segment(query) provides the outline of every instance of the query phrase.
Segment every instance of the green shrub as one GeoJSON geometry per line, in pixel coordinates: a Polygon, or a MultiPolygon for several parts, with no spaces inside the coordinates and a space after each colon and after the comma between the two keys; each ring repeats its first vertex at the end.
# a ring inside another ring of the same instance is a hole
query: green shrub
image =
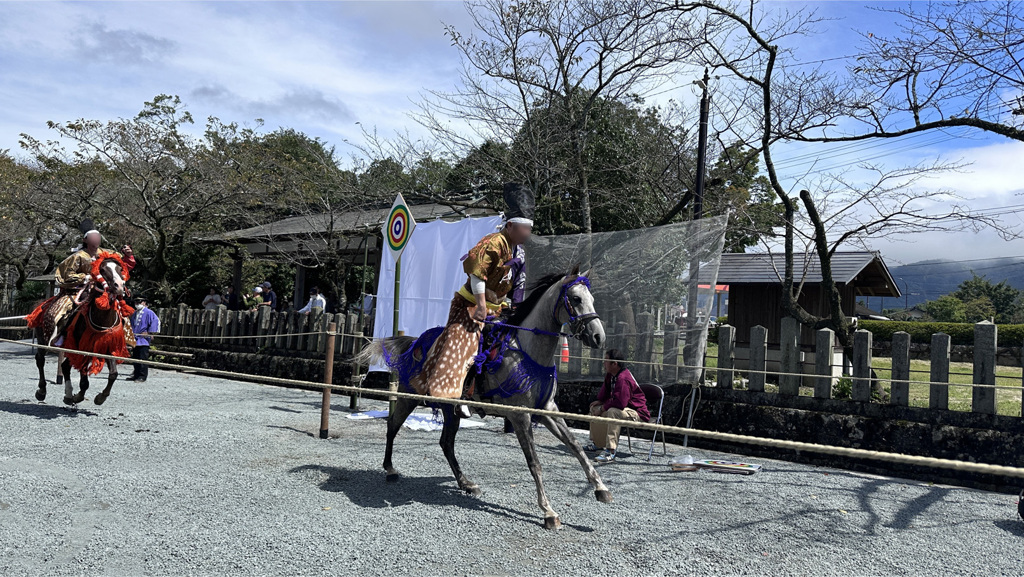
{"type": "Polygon", "coordinates": [[[848,377],[843,377],[836,380],[833,386],[833,398],[838,399],[848,399],[852,397],[852,379],[848,377]]]}
{"type": "MultiPolygon", "coordinates": [[[[974,324],[962,323],[860,320],[858,324],[858,328],[870,331],[875,342],[886,342],[891,341],[893,333],[902,331],[910,334],[912,343],[930,343],[933,333],[944,333],[950,335],[952,345],[974,345],[974,324]]],[[[998,340],[1001,346],[1021,346],[1024,342],[1024,325],[1020,324],[998,325],[998,340]]]]}

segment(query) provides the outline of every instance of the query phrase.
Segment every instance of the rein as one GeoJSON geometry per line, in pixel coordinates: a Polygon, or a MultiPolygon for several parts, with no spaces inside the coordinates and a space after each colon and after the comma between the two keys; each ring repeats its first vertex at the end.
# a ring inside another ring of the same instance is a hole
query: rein
{"type": "Polygon", "coordinates": [[[552,310],[552,318],[558,326],[566,323],[559,322],[558,315],[560,306],[567,312],[569,319],[568,323],[572,329],[571,333],[555,332],[537,328],[529,328],[492,320],[485,320],[484,323],[513,330],[530,332],[534,334],[559,337],[564,336],[570,336],[579,339],[587,323],[600,317],[596,312],[577,315],[575,309],[569,301],[569,291],[574,285],[583,284],[589,291],[591,287],[588,277],[580,276],[571,282],[562,285],[558,298],[552,310]]]}

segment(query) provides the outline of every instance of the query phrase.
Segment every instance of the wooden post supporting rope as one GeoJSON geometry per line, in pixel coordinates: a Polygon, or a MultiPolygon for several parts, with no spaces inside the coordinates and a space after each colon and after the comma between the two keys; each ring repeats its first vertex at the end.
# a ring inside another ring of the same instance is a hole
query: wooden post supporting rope
{"type": "Polygon", "coordinates": [[[337,325],[334,321],[328,325],[328,329],[325,361],[324,380],[325,386],[322,392],[322,398],[321,415],[319,436],[322,440],[328,438],[329,418],[333,373],[335,342],[337,329],[337,325]]]}

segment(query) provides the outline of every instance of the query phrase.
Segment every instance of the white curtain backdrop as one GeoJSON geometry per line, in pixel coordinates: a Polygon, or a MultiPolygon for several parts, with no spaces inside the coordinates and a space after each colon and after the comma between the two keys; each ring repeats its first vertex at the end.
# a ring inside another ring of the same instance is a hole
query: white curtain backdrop
{"type": "MultiPolygon", "coordinates": [[[[456,222],[434,221],[426,223],[418,223],[401,259],[399,330],[410,336],[417,336],[427,329],[445,324],[453,295],[466,280],[460,259],[485,235],[497,231],[502,222],[502,216],[464,219],[456,222]]],[[[395,263],[389,250],[384,250],[378,280],[374,333],[374,339],[392,336],[395,263]]],[[[370,370],[384,370],[384,366],[374,366],[370,370]]]]}

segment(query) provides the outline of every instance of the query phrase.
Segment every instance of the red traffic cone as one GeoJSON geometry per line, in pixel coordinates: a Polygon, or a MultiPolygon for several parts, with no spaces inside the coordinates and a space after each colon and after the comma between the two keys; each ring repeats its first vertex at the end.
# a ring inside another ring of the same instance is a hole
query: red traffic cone
{"type": "Polygon", "coordinates": [[[566,337],[562,337],[561,358],[561,363],[569,363],[569,351],[567,339],[566,337]]]}

